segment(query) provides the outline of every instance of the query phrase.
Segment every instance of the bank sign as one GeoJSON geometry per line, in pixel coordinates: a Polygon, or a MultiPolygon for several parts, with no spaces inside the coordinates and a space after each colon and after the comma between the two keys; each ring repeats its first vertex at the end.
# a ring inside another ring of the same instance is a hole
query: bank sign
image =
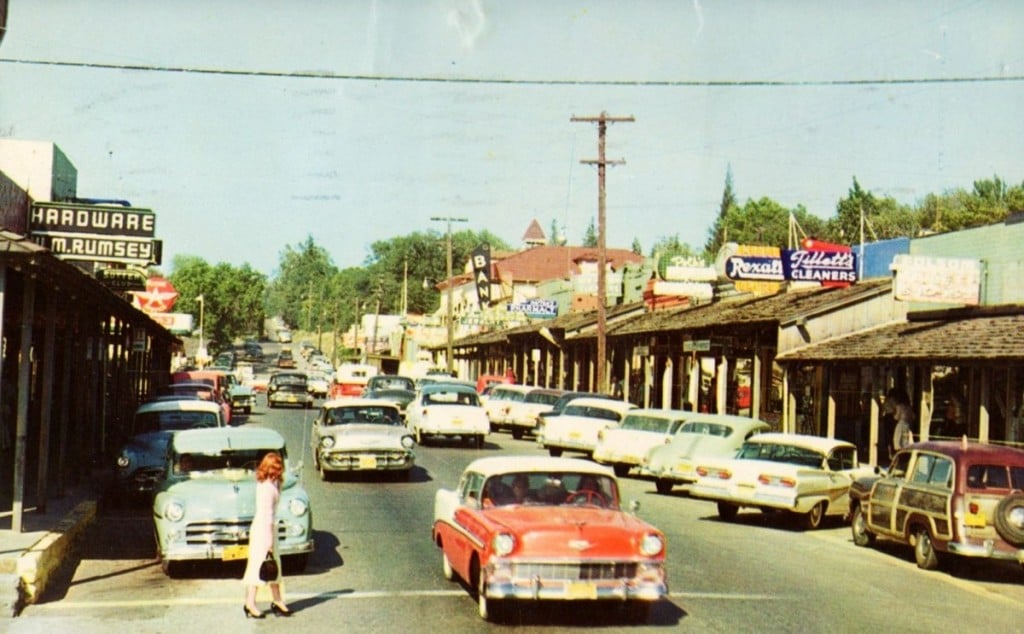
{"type": "Polygon", "coordinates": [[[782,281],[788,280],[830,283],[853,283],[857,281],[856,253],[848,252],[835,252],[783,249],[780,258],[761,256],[732,255],[726,261],[725,272],[728,279],[739,280],[782,281]]]}
{"type": "Polygon", "coordinates": [[[32,204],[29,219],[29,233],[34,242],[48,249],[56,256],[62,259],[130,264],[144,267],[162,262],[162,242],[155,239],[156,216],[151,210],[119,206],[89,205],[55,202],[41,202],[32,204]]]}

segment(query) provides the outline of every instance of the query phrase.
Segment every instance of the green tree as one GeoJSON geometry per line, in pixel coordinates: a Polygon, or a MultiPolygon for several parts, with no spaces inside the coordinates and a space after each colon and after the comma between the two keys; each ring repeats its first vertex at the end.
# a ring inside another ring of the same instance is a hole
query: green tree
{"type": "Polygon", "coordinates": [[[1008,186],[997,175],[990,179],[975,181],[971,192],[959,189],[939,194],[928,194],[917,208],[918,219],[922,229],[928,232],[938,233],[953,231],[1000,222],[1016,211],[1024,209],[1024,186],[1008,186]]]}
{"type": "Polygon", "coordinates": [[[280,255],[278,274],[269,288],[268,309],[272,314],[279,315],[289,324],[309,331],[315,326],[316,318],[323,314],[325,305],[333,299],[327,294],[327,281],[337,272],[337,268],[324,248],[317,245],[311,236],[307,236],[306,241],[294,246],[288,245],[280,255]]]}
{"type": "Polygon", "coordinates": [[[733,185],[733,178],[730,164],[726,172],[724,188],[718,215],[715,222],[708,230],[708,237],[704,249],[704,253],[715,255],[726,241],[737,241],[734,237],[728,234],[726,218],[736,208],[737,203],[733,185]]]}
{"type": "Polygon", "coordinates": [[[638,255],[642,255],[643,251],[642,246],[638,238],[634,237],[631,247],[632,252],[638,255]]]}
{"type": "Polygon", "coordinates": [[[697,255],[692,247],[688,244],[681,241],[678,234],[671,236],[664,236],[657,239],[650,252],[650,256],[655,259],[655,265],[658,269],[658,275],[663,278],[665,277],[665,269],[673,257],[677,256],[690,257],[697,255]]]}
{"type": "Polygon", "coordinates": [[[902,237],[913,237],[919,234],[920,228],[919,215],[909,206],[901,205],[894,199],[888,196],[879,198],[869,191],[863,189],[855,177],[846,198],[840,199],[837,205],[836,215],[830,219],[826,230],[827,240],[848,245],[860,242],[862,217],[864,222],[863,234],[865,242],[902,237]]]}
{"type": "Polygon", "coordinates": [[[265,316],[264,301],[267,285],[266,277],[246,264],[239,268],[223,262],[212,266],[200,257],[188,255],[179,255],[174,258],[174,273],[168,278],[179,292],[179,299],[175,310],[192,314],[197,329],[202,316],[203,336],[207,342],[215,342],[210,349],[222,349],[230,344],[236,338],[259,333],[265,316]]]}
{"type": "Polygon", "coordinates": [[[583,239],[582,247],[598,247],[598,232],[593,217],[592,217],[589,224],[586,229],[583,239]]]}

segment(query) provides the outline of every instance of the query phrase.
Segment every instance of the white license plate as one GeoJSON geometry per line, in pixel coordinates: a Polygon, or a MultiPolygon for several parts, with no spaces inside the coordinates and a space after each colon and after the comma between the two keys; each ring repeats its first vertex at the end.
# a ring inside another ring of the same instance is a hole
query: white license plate
{"type": "Polygon", "coordinates": [[[597,598],[597,588],[595,584],[583,582],[570,582],[566,589],[566,598],[574,600],[593,600],[597,598]]]}

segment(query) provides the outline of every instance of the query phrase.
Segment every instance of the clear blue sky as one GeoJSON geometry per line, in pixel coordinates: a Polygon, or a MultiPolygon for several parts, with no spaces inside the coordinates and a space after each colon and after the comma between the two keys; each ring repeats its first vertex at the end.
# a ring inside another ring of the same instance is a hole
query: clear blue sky
{"type": "Polygon", "coordinates": [[[444,230],[431,216],[467,217],[456,229],[489,230],[515,246],[534,217],[547,233],[554,219],[577,244],[597,211],[597,170],[578,161],[597,157],[596,126],[569,122],[572,115],[633,115],[637,121],[610,126],[606,154],[627,163],[608,169],[608,245],[628,248],[635,237],[647,251],[659,237],[673,236],[700,248],[717,212],[728,165],[740,200],[765,196],[828,218],[856,175],[863,187],[906,203],[996,175],[1015,184],[1024,180],[1024,37],[1024,2],[763,1],[333,0],[199,0],[116,2],[109,0],[11,0],[7,32],[0,46],[0,137],[55,141],[78,167],[81,197],[124,198],[157,212],[166,273],[175,254],[191,254],[273,273],[283,249],[312,235],[340,267],[362,264],[372,242],[419,230],[444,230]]]}

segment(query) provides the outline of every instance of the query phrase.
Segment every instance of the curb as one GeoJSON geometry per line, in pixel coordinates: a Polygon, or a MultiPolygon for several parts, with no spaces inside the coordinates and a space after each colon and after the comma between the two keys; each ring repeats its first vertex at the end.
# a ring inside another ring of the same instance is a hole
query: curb
{"type": "Polygon", "coordinates": [[[88,500],[80,503],[51,530],[17,559],[18,599],[13,611],[14,615],[18,615],[25,606],[36,602],[45,590],[52,575],[76,555],[76,549],[83,534],[95,519],[97,511],[96,501],[88,500]]]}

